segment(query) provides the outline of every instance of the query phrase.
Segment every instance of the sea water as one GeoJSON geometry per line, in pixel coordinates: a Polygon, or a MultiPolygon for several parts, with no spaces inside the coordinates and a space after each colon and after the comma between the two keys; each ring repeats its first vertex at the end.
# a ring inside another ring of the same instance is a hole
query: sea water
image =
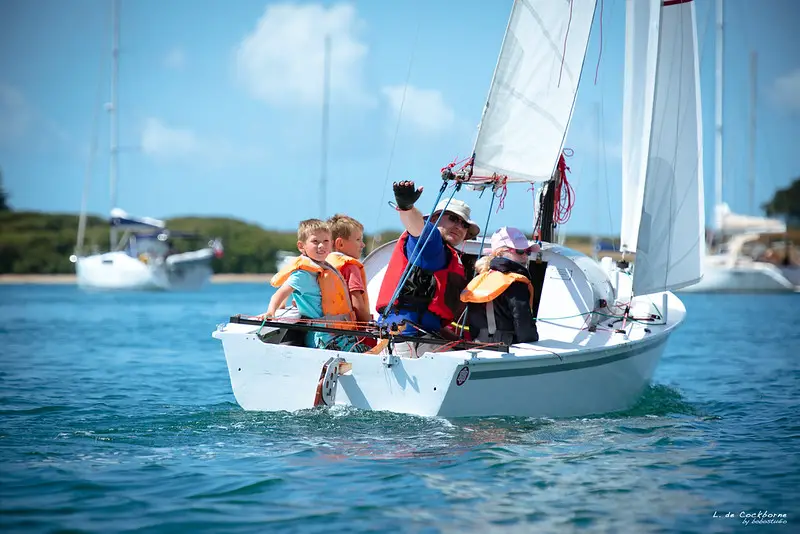
{"type": "Polygon", "coordinates": [[[72,286],[0,286],[0,528],[4,532],[354,532],[494,532],[719,532],[798,531],[800,527],[800,414],[797,407],[800,382],[800,295],[682,295],[689,314],[684,325],[671,337],[651,385],[637,405],[626,413],[562,419],[497,417],[451,420],[337,408],[285,413],[245,413],[233,399],[222,347],[210,334],[232,314],[264,312],[270,293],[264,284],[213,285],[197,293],[85,293],[72,286]]]}

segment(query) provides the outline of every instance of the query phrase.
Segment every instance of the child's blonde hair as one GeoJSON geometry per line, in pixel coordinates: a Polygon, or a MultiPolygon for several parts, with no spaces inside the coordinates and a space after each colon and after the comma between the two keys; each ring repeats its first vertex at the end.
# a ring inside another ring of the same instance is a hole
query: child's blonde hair
{"type": "Polygon", "coordinates": [[[312,218],[300,222],[298,227],[297,236],[299,242],[305,242],[311,234],[317,231],[324,231],[329,233],[332,232],[328,223],[319,219],[312,218]]]}
{"type": "Polygon", "coordinates": [[[474,268],[476,275],[481,274],[485,272],[489,269],[489,265],[493,256],[489,255],[486,255],[479,258],[476,262],[474,268]]]}
{"type": "Polygon", "coordinates": [[[336,214],[329,218],[327,222],[330,229],[333,241],[340,237],[344,239],[349,239],[354,232],[359,231],[363,233],[364,229],[363,225],[355,219],[347,215],[341,214],[336,214]]]}

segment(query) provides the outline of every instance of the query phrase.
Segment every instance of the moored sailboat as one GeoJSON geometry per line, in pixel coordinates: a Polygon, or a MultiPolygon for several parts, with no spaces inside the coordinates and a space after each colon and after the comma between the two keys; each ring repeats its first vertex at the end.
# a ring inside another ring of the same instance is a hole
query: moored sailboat
{"type": "Polygon", "coordinates": [[[117,206],[117,185],[119,148],[117,95],[119,43],[119,0],[112,2],[112,23],[113,27],[111,101],[107,106],[110,122],[110,158],[109,179],[111,203],[109,226],[109,252],[86,254],[84,243],[86,220],[86,198],[88,191],[88,182],[85,188],[80,217],[76,250],[70,259],[75,265],[78,286],[82,288],[96,290],[196,290],[209,281],[213,273],[211,263],[213,258],[222,256],[222,242],[218,239],[208,240],[196,235],[168,230],[164,221],[147,217],[131,216],[117,206]],[[187,239],[197,242],[207,241],[200,249],[177,253],[171,245],[174,239],[187,239]]]}

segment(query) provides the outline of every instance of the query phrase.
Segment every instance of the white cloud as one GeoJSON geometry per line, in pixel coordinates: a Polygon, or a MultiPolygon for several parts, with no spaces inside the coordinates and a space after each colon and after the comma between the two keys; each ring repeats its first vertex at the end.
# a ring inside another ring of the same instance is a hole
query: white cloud
{"type": "Polygon", "coordinates": [[[160,120],[156,118],[147,118],[142,135],[141,146],[144,153],[157,158],[167,159],[180,158],[197,155],[201,150],[201,144],[194,132],[187,129],[177,129],[168,127],[160,120]]]}
{"type": "Polygon", "coordinates": [[[25,96],[19,89],[7,84],[0,83],[0,144],[6,145],[23,146],[27,149],[50,151],[66,148],[72,149],[72,137],[55,122],[42,115],[39,111],[25,96]]]}
{"type": "Polygon", "coordinates": [[[191,129],[169,127],[160,119],[151,117],[146,120],[141,138],[141,148],[143,153],[157,160],[165,162],[187,162],[197,161],[205,164],[220,165],[236,162],[241,163],[258,161],[264,158],[266,154],[263,150],[235,145],[225,140],[204,138],[199,136],[191,129]]]}
{"type": "Polygon", "coordinates": [[[182,48],[178,47],[175,47],[165,56],[164,61],[164,65],[169,68],[176,69],[180,69],[184,67],[186,62],[185,54],[182,48]]]}
{"type": "Polygon", "coordinates": [[[358,39],[357,33],[362,24],[351,4],[340,4],[327,8],[319,4],[296,5],[292,4],[269,5],[253,32],[244,37],[235,53],[238,79],[254,97],[270,104],[318,104],[322,101],[325,52],[325,36],[329,35],[331,44],[331,98],[351,104],[372,105],[373,101],[363,88],[363,62],[368,50],[367,46],[358,39]]]}
{"type": "Polygon", "coordinates": [[[8,142],[20,139],[25,136],[30,129],[34,120],[34,113],[30,106],[21,92],[12,86],[0,84],[0,142],[8,142]]]}
{"type": "Polygon", "coordinates": [[[444,131],[453,125],[455,118],[455,114],[452,108],[445,103],[441,92],[437,90],[417,88],[409,85],[405,90],[405,101],[403,100],[404,86],[386,86],[382,90],[394,114],[398,115],[402,109],[401,121],[410,123],[418,130],[425,133],[434,133],[444,131]]]}
{"type": "Polygon", "coordinates": [[[786,107],[791,111],[800,111],[800,69],[797,69],[781,77],[776,80],[773,89],[773,93],[778,102],[782,105],[786,107]]]}

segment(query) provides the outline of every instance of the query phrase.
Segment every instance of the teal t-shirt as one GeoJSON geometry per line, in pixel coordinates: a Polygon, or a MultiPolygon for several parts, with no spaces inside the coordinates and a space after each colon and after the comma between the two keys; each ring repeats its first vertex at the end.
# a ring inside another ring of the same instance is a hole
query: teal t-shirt
{"type": "MultiPolygon", "coordinates": [[[[306,318],[318,318],[323,316],[321,289],[317,279],[317,275],[303,270],[296,270],[288,276],[287,283],[293,288],[292,297],[300,315],[306,318]]],[[[307,347],[327,348],[346,351],[362,352],[363,348],[358,344],[356,336],[347,336],[337,335],[325,332],[309,332],[305,339],[307,347]]]]}
{"type": "MultiPolygon", "coordinates": [[[[318,318],[323,316],[321,291],[316,274],[299,269],[290,274],[287,282],[293,289],[292,297],[296,305],[301,316],[307,318],[318,318]]],[[[318,347],[318,341],[323,341],[329,337],[329,334],[320,332],[308,332],[306,339],[306,345],[310,347],[318,347]]]]}
{"type": "Polygon", "coordinates": [[[309,318],[317,318],[323,316],[322,301],[322,297],[320,288],[316,274],[306,271],[298,269],[290,274],[287,282],[293,289],[292,295],[301,316],[309,318]]]}

